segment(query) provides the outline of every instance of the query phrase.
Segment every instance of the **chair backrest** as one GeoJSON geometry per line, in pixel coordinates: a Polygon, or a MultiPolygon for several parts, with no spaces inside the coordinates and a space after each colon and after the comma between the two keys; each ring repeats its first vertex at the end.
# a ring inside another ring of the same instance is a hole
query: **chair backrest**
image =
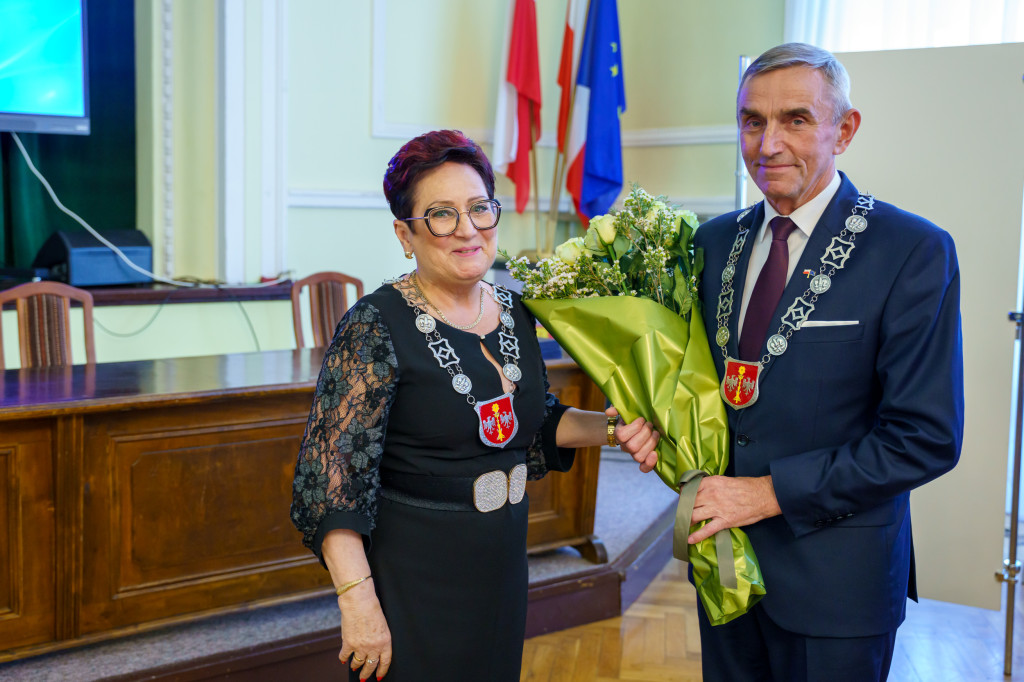
{"type": "MultiPolygon", "coordinates": [[[[30,282],[0,292],[0,310],[9,302],[15,302],[19,339],[20,362],[23,368],[33,367],[64,366],[72,364],[70,329],[70,315],[71,301],[78,301],[82,307],[85,332],[84,337],[87,363],[95,363],[95,354],[93,316],[93,298],[88,291],[57,282],[30,282]]],[[[4,368],[2,329],[0,324],[0,369],[4,368]]]]}
{"type": "Polygon", "coordinates": [[[336,326],[350,306],[348,286],[354,287],[355,297],[350,301],[353,303],[363,296],[363,284],[361,280],[341,273],[328,271],[316,273],[294,282],[291,288],[294,327],[297,347],[302,349],[305,345],[302,321],[301,291],[308,286],[309,292],[310,320],[312,332],[312,346],[327,346],[332,340],[336,326]]]}

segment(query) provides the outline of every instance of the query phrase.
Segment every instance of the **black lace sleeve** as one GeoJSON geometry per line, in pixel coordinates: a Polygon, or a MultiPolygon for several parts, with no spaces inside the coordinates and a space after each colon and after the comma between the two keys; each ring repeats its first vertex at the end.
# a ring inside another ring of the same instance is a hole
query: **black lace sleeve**
{"type": "Polygon", "coordinates": [[[293,484],[292,521],[303,534],[303,543],[319,556],[323,538],[329,530],[347,527],[368,537],[375,524],[379,483],[379,466],[383,450],[388,415],[394,399],[398,372],[398,363],[389,331],[378,310],[368,303],[359,302],[343,318],[325,355],[305,432],[300,446],[293,484]]]}
{"type": "MultiPolygon", "coordinates": [[[[568,407],[560,403],[555,395],[551,393],[546,368],[542,360],[541,369],[545,395],[544,417],[541,428],[537,432],[527,450],[527,475],[530,480],[542,479],[549,471],[568,471],[573,464],[576,452],[574,448],[561,448],[557,446],[556,437],[557,426],[562,416],[568,407]]],[[[537,321],[527,308],[522,306],[533,328],[537,321]]],[[[530,342],[538,343],[535,337],[530,342]]],[[[540,353],[538,344],[537,352],[539,357],[540,353]]],[[[522,305],[517,296],[517,302],[522,305]]]]}
{"type": "Polygon", "coordinates": [[[527,475],[530,480],[540,479],[550,471],[569,471],[574,461],[575,449],[558,447],[556,441],[557,426],[568,406],[562,405],[554,395],[550,393],[546,369],[542,369],[545,389],[545,400],[544,421],[527,450],[527,475]]]}

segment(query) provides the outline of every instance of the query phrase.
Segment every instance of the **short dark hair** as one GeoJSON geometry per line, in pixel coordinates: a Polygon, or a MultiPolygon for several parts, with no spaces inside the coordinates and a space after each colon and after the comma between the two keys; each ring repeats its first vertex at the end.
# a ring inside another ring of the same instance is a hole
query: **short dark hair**
{"type": "Polygon", "coordinates": [[[416,182],[422,173],[448,162],[461,163],[470,166],[480,175],[490,199],[494,198],[494,172],[488,159],[478,144],[458,130],[440,130],[426,133],[415,138],[403,145],[390,161],[383,180],[384,193],[394,217],[401,220],[411,217],[416,182]]]}
{"type": "Polygon", "coordinates": [[[752,62],[744,73],[739,88],[740,92],[751,78],[763,73],[796,66],[805,66],[821,72],[830,90],[833,108],[833,122],[838,123],[846,112],[853,108],[849,97],[850,81],[848,73],[843,65],[831,52],[815,46],[803,43],[786,43],[769,49],[752,62]]]}

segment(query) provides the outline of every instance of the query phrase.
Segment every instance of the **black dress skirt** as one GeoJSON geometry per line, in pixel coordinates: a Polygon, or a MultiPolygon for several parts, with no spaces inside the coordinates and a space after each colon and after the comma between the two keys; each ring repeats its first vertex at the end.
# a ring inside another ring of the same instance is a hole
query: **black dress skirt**
{"type": "Polygon", "coordinates": [[[556,448],[553,435],[564,409],[549,393],[532,317],[514,294],[511,307],[516,343],[502,342],[500,326],[482,337],[437,322],[438,331],[453,353],[439,351],[440,361],[415,325],[417,299],[407,286],[386,284],[357,303],[341,323],[325,359],[297,467],[292,516],[309,546],[319,555],[321,539],[333,528],[349,528],[364,534],[374,584],[392,635],[393,659],[386,680],[394,682],[431,681],[454,674],[457,679],[499,682],[519,680],[525,625],[527,589],[526,539],[528,499],[483,513],[473,507],[473,482],[483,473],[498,471],[508,474],[516,465],[525,464],[531,478],[538,478],[549,470],[566,470],[572,464],[573,450],[556,448]],[[516,353],[523,375],[513,395],[516,434],[501,448],[485,445],[480,436],[480,421],[473,406],[453,389],[450,372],[441,366],[457,355],[459,369],[472,380],[471,395],[480,403],[502,395],[500,376],[481,351],[481,343],[502,365],[516,353]]]}

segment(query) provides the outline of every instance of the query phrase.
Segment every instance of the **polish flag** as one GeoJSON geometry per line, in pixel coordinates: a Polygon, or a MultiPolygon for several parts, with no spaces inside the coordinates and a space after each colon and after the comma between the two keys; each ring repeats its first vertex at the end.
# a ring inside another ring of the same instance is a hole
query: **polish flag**
{"type": "Polygon", "coordinates": [[[505,173],[516,186],[516,211],[522,213],[527,205],[530,194],[530,170],[529,153],[540,134],[541,91],[537,39],[537,29],[535,0],[511,0],[501,67],[502,81],[499,88],[492,163],[497,173],[505,173]]]}
{"type": "Polygon", "coordinates": [[[558,151],[564,152],[568,143],[566,136],[572,104],[572,98],[586,18],[588,0],[569,0],[567,4],[566,20],[557,82],[561,89],[557,137],[558,151]]]}

